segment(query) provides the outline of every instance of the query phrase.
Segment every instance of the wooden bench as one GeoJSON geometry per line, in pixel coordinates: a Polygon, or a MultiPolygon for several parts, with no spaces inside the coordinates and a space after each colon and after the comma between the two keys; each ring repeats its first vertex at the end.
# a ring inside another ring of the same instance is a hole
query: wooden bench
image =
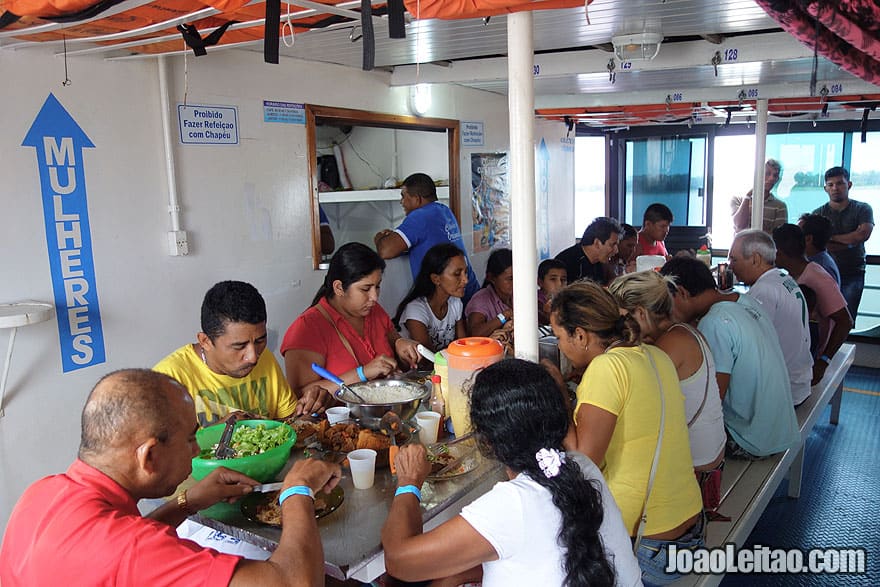
{"type": "MultiPolygon", "coordinates": [[[[750,461],[727,459],[722,478],[722,499],[719,512],[731,518],[729,522],[715,521],[709,522],[706,540],[707,547],[717,547],[731,542],[740,548],[748,538],[783,479],[789,476],[788,497],[796,498],[800,497],[805,441],[827,404],[831,402],[832,408],[830,418],[832,424],[838,424],[843,388],[843,380],[855,357],[855,345],[845,343],[835,355],[820,383],[813,387],[810,397],[795,410],[801,434],[801,440],[799,445],[781,454],[759,461],[750,461]]],[[[674,585],[697,585],[714,586],[720,583],[724,575],[693,575],[682,579],[674,585]]],[[[793,548],[800,545],[785,545],[793,548]]]]}

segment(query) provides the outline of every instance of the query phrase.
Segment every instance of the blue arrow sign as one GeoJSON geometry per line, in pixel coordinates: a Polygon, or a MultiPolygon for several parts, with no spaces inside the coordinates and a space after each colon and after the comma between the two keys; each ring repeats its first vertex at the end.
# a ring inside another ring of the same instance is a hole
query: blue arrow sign
{"type": "Polygon", "coordinates": [[[537,222],[537,237],[539,249],[538,254],[539,261],[550,257],[549,243],[549,182],[550,176],[549,171],[550,153],[543,136],[538,148],[538,167],[537,178],[538,182],[537,205],[537,211],[538,215],[537,222]]]}
{"type": "Polygon", "coordinates": [[[92,250],[83,157],[83,148],[93,148],[94,144],[51,92],[24,138],[22,146],[35,147],[41,187],[48,255],[57,315],[63,371],[67,372],[105,362],[105,353],[92,250]]]}

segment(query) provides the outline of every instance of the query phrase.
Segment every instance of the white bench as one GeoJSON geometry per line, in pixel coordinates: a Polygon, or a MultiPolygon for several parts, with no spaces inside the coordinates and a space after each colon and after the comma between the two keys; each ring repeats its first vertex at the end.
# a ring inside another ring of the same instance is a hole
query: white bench
{"type": "MultiPolygon", "coordinates": [[[[717,547],[731,542],[740,548],[748,538],[783,479],[788,475],[789,480],[788,495],[793,498],[799,498],[802,476],[805,441],[827,404],[832,403],[830,423],[838,424],[843,388],[843,380],[855,357],[855,345],[844,343],[835,355],[820,383],[813,387],[810,397],[795,410],[801,434],[800,444],[784,453],[759,461],[750,461],[727,459],[722,477],[722,494],[719,512],[731,518],[729,522],[715,521],[709,522],[706,540],[707,547],[717,547]]],[[[713,586],[721,582],[723,575],[693,575],[682,579],[674,585],[690,585],[713,586]]],[[[785,545],[793,548],[799,545],[785,545]]]]}

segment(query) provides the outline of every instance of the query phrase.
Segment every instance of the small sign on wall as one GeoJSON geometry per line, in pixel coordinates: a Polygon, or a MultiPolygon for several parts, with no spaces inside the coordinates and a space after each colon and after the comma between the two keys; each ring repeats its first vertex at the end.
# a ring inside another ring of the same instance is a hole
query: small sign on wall
{"type": "Polygon", "coordinates": [[[461,124],[461,139],[462,147],[466,148],[473,147],[480,147],[484,146],[484,122],[468,121],[463,121],[461,124]]]}
{"type": "Polygon", "coordinates": [[[294,103],[263,100],[264,122],[270,123],[305,124],[305,111],[303,103],[294,103]]]}
{"type": "Polygon", "coordinates": [[[217,145],[238,144],[239,140],[238,133],[237,110],[235,107],[186,104],[178,104],[178,111],[180,139],[182,144],[200,144],[217,145]]]}

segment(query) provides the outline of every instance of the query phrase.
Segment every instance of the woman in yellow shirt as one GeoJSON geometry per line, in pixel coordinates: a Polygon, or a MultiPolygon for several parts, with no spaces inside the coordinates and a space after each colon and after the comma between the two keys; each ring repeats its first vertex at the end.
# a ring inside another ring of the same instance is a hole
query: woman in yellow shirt
{"type": "Polygon", "coordinates": [[[599,465],[623,516],[625,526],[633,538],[641,537],[637,553],[645,585],[662,585],[674,581],[680,575],[665,572],[668,547],[691,548],[702,546],[704,535],[701,494],[693,473],[684,409],[684,400],[674,365],[666,354],[656,347],[638,343],[638,325],[633,319],[621,315],[614,298],[598,284],[584,280],[568,287],[554,298],[551,308],[551,326],[559,341],[559,348],[577,368],[586,368],[577,392],[573,427],[566,441],[566,448],[584,453],[599,465]],[[639,524],[643,510],[647,514],[644,529],[639,524]],[[651,482],[655,453],[657,457],[656,471],[651,482]]]}

